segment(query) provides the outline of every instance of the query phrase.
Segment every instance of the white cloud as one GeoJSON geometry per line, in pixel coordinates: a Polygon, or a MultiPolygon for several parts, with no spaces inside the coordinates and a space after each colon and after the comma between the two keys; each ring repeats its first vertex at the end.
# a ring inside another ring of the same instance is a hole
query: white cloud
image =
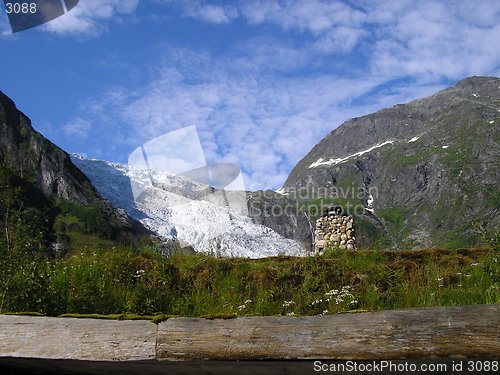
{"type": "Polygon", "coordinates": [[[259,1],[243,2],[241,6],[241,12],[248,22],[255,25],[266,23],[276,24],[285,30],[294,30],[309,34],[315,41],[314,46],[322,52],[349,52],[357,46],[365,32],[362,27],[367,18],[365,13],[339,1],[296,0],[287,2],[275,1],[259,1]]]}
{"type": "Polygon", "coordinates": [[[447,2],[428,1],[407,3],[401,2],[390,14],[386,11],[392,8],[393,3],[381,5],[377,2],[368,3],[365,9],[370,16],[371,26],[378,36],[373,45],[371,60],[372,71],[392,76],[411,76],[420,81],[433,82],[441,78],[456,79],[475,74],[491,74],[500,64],[500,51],[492,46],[500,43],[500,27],[492,21],[492,17],[498,19],[500,15],[500,3],[485,1],[477,4],[477,11],[471,8],[471,3],[467,1],[456,1],[451,8],[447,2]]]}
{"type": "Polygon", "coordinates": [[[206,5],[197,4],[193,2],[189,3],[188,7],[186,9],[186,15],[209,23],[218,24],[223,24],[228,23],[235,19],[238,15],[238,11],[234,6],[230,6],[226,5],[225,6],[217,5],[210,4],[206,5]]]}
{"type": "Polygon", "coordinates": [[[225,3],[221,4],[221,1],[218,1],[206,4],[206,1],[202,0],[192,0],[188,1],[180,0],[150,0],[157,3],[162,3],[171,5],[175,5],[176,9],[180,10],[182,16],[189,17],[204,22],[218,25],[221,24],[227,24],[238,18],[239,14],[238,9],[235,5],[225,3]]]}
{"type": "Polygon", "coordinates": [[[74,137],[84,140],[87,138],[92,128],[92,125],[90,121],[81,118],[77,118],[65,124],[62,128],[64,132],[67,136],[74,137]]]}
{"type": "Polygon", "coordinates": [[[476,4],[467,0],[455,1],[451,7],[447,1],[361,1],[351,2],[312,0],[293,0],[289,1],[267,0],[234,2],[235,7],[231,7],[231,16],[227,15],[226,6],[211,2],[197,2],[189,7],[185,5],[185,15],[215,23],[227,23],[241,16],[251,25],[258,26],[266,23],[278,26],[286,31],[303,33],[303,37],[311,39],[313,48],[324,53],[348,53],[359,47],[372,56],[371,65],[374,70],[390,71],[413,75],[419,74],[423,77],[440,76],[456,78],[470,73],[475,69],[484,72],[490,71],[498,61],[499,50],[495,46],[500,43],[500,26],[497,21],[500,17],[500,6],[498,1],[486,0],[476,4]],[[461,56],[469,61],[464,63],[461,56]],[[462,68],[469,65],[471,69],[462,68]]]}
{"type": "Polygon", "coordinates": [[[233,47],[232,51],[228,57],[227,65],[227,69],[235,74],[242,74],[243,71],[246,74],[263,74],[274,73],[281,74],[295,71],[303,68],[307,68],[311,61],[312,55],[308,47],[303,45],[291,43],[274,38],[269,38],[257,37],[250,40],[242,42],[233,47]]]}
{"type": "Polygon", "coordinates": [[[103,22],[117,19],[121,16],[133,13],[138,6],[139,0],[81,0],[76,7],[64,15],[44,25],[43,30],[53,33],[63,35],[78,35],[95,36],[101,34],[106,28],[103,22]]]}
{"type": "Polygon", "coordinates": [[[177,1],[165,1],[170,4],[175,3],[181,7],[185,16],[215,24],[227,24],[240,16],[252,25],[259,25],[265,23],[277,25],[285,30],[295,30],[309,34],[318,39],[317,47],[323,51],[331,51],[335,50],[346,51],[352,50],[357,44],[363,32],[361,25],[366,16],[364,13],[338,1],[300,0],[291,1],[263,0],[256,1],[244,1],[234,2],[234,5],[222,5],[218,2],[212,3],[204,1],[191,2],[177,1]]]}
{"type": "Polygon", "coordinates": [[[319,38],[315,43],[317,49],[323,52],[351,52],[367,33],[364,29],[341,26],[332,29],[319,38]]]}
{"type": "Polygon", "coordinates": [[[282,31],[271,36],[265,33],[234,43],[224,52],[211,52],[183,48],[173,45],[164,46],[160,64],[148,83],[140,87],[116,87],[88,102],[85,108],[87,119],[105,126],[111,141],[129,145],[130,149],[170,131],[192,125],[197,125],[208,162],[229,162],[241,165],[246,175],[247,188],[279,188],[295,163],[329,132],[348,118],[367,114],[379,109],[431,94],[468,75],[498,74],[500,67],[500,26],[496,22],[500,17],[500,3],[484,1],[478,9],[472,8],[469,1],[455,2],[452,8],[447,2],[381,1],[359,1],[352,7],[348,3],[300,0],[235,2],[237,9],[230,10],[219,3],[197,2],[192,8],[182,7],[183,15],[215,24],[226,24],[238,16],[247,21],[249,29],[272,25],[282,31]]]}
{"type": "Polygon", "coordinates": [[[352,27],[361,23],[365,17],[364,13],[338,1],[298,0],[288,2],[263,0],[261,1],[251,1],[242,3],[242,12],[249,22],[253,24],[259,24],[265,22],[269,22],[277,24],[286,29],[297,29],[301,31],[306,31],[316,35],[327,32],[336,27],[348,25],[352,27]]]}
{"type": "Polygon", "coordinates": [[[233,62],[227,58],[221,59],[204,54],[194,58],[191,51],[172,51],[177,56],[160,69],[160,79],[152,80],[146,87],[114,90],[87,106],[87,111],[93,113],[101,126],[106,126],[108,136],[112,139],[125,128],[129,146],[133,148],[158,136],[186,126],[196,125],[200,134],[206,157],[209,162],[232,162],[241,166],[246,175],[247,188],[276,188],[282,184],[291,167],[320,139],[334,127],[346,119],[359,113],[359,109],[353,110],[348,109],[352,100],[370,91],[381,82],[375,79],[366,78],[363,82],[324,75],[310,78],[280,78],[268,79],[269,75],[263,74],[259,77],[245,74],[233,75],[231,69],[233,62]],[[176,67],[176,60],[183,62],[176,67]],[[192,73],[186,77],[185,71],[192,73]]]}

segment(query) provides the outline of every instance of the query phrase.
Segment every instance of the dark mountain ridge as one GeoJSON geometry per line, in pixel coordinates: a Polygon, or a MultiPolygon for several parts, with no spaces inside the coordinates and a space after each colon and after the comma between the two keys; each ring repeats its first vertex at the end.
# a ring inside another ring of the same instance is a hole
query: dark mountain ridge
{"type": "MultiPolygon", "coordinates": [[[[66,231],[67,227],[63,216],[76,215],[79,219],[92,223],[92,228],[104,225],[110,225],[106,232],[106,239],[137,243],[141,237],[152,234],[139,223],[128,216],[121,210],[114,208],[107,200],[103,199],[88,179],[72,162],[68,154],[45,138],[32,128],[30,119],[17,109],[13,101],[0,91],[0,158],[4,184],[3,190],[10,188],[22,196],[21,203],[24,207],[37,209],[42,216],[46,216],[47,225],[51,228],[44,228],[49,232],[57,231],[52,227],[56,216],[60,214],[60,220],[59,230],[66,231]]],[[[87,225],[83,232],[90,235],[93,230],[87,225]]],[[[78,226],[73,225],[73,230],[78,226]]]]}

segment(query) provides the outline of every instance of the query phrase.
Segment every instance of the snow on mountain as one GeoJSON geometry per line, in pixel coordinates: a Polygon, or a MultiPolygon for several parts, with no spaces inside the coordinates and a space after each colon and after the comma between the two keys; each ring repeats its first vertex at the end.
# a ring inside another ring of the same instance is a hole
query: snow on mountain
{"type": "Polygon", "coordinates": [[[246,206],[246,194],[242,192],[233,192],[214,189],[209,186],[197,183],[185,177],[162,172],[131,168],[125,165],[103,161],[87,159],[73,154],[72,160],[89,178],[100,193],[116,207],[124,209],[128,214],[165,239],[177,239],[183,246],[190,245],[197,251],[222,256],[259,258],[280,255],[306,255],[306,251],[297,241],[285,238],[266,226],[256,224],[249,218],[237,210],[238,204],[246,206]],[[240,202],[243,194],[244,202],[240,202]]]}
{"type": "Polygon", "coordinates": [[[310,165],[309,168],[315,168],[321,166],[328,166],[343,163],[347,161],[352,158],[357,157],[370,152],[377,148],[383,147],[383,146],[394,143],[393,139],[377,144],[367,149],[353,154],[348,156],[339,158],[326,160],[322,158],[319,159],[315,162],[310,165]]]}
{"type": "Polygon", "coordinates": [[[283,188],[280,188],[274,191],[277,193],[283,195],[288,195],[288,194],[285,188],[281,187],[283,188]]]}

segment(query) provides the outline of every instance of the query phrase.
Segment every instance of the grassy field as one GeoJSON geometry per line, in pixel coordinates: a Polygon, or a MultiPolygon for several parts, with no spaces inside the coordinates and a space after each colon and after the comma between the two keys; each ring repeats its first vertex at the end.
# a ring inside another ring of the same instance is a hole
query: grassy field
{"type": "Polygon", "coordinates": [[[115,314],[119,317],[147,315],[225,317],[248,315],[314,315],[402,308],[500,303],[500,282],[499,251],[491,248],[452,250],[435,249],[397,252],[366,250],[361,251],[331,250],[321,256],[301,258],[291,257],[279,257],[256,260],[242,259],[214,258],[209,256],[177,253],[168,258],[162,258],[154,248],[144,248],[139,253],[123,247],[106,250],[95,250],[85,248],[61,259],[49,259],[43,256],[10,256],[4,252],[0,258],[2,273],[0,280],[0,313],[27,311],[52,316],[67,314],[115,314]]]}

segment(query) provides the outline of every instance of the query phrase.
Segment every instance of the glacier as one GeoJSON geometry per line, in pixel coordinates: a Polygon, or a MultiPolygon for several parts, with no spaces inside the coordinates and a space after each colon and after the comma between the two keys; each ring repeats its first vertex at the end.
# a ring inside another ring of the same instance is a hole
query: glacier
{"type": "MultiPolygon", "coordinates": [[[[127,165],[87,158],[73,154],[72,161],[91,181],[101,195],[112,203],[115,207],[123,209],[126,213],[165,240],[176,240],[183,246],[190,246],[196,251],[218,256],[260,258],[282,255],[299,256],[309,255],[308,251],[297,241],[285,238],[270,228],[255,223],[249,218],[230,205],[224,205],[223,201],[236,201],[242,197],[242,192],[225,191],[195,182],[183,176],[162,172],[133,168],[127,165]],[[141,191],[141,197],[137,197],[136,191],[141,191]]],[[[246,209],[246,193],[243,191],[244,203],[246,209]]]]}

